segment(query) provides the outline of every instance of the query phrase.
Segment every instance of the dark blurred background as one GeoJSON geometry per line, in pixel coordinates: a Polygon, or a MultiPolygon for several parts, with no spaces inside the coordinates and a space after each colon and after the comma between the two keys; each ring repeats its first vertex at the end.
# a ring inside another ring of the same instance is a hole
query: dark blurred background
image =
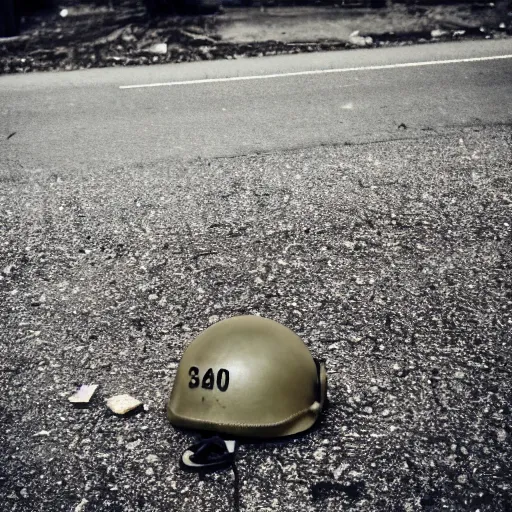
{"type": "MultiPolygon", "coordinates": [[[[148,18],[170,14],[174,15],[205,14],[216,12],[224,6],[239,6],[244,7],[302,5],[333,5],[339,7],[350,7],[354,6],[372,8],[383,8],[392,3],[400,3],[410,5],[470,3],[477,5],[487,5],[493,3],[484,0],[336,0],[140,0],[140,4],[145,8],[148,18]]],[[[105,6],[114,11],[119,4],[124,2],[120,0],[97,0],[92,2],[47,0],[0,0],[0,37],[7,37],[19,34],[21,21],[24,17],[70,5],[91,4],[98,6],[105,6]]]]}
{"type": "Polygon", "coordinates": [[[0,0],[0,73],[24,73],[33,71],[74,70],[95,67],[140,65],[249,57],[283,54],[458,40],[462,38],[488,39],[512,36],[512,0],[0,0]]]}

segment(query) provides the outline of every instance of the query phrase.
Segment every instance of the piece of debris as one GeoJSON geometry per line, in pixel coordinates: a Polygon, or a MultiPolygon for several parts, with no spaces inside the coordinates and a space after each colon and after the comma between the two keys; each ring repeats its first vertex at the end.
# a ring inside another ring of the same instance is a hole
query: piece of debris
{"type": "Polygon", "coordinates": [[[3,269],[2,273],[7,276],[11,274],[12,270],[16,268],[14,264],[9,264],[3,269]]]}
{"type": "Polygon", "coordinates": [[[339,467],[334,470],[333,475],[336,480],[338,480],[345,471],[350,467],[349,464],[345,463],[342,463],[339,467]]]}
{"type": "Polygon", "coordinates": [[[131,396],[126,394],[121,395],[117,395],[112,397],[107,400],[107,406],[114,414],[123,415],[128,413],[137,411],[142,408],[143,405],[142,402],[131,396]]]}
{"type": "Polygon", "coordinates": [[[49,436],[50,435],[50,431],[44,430],[42,430],[33,435],[33,437],[45,436],[49,436]]]}
{"type": "Polygon", "coordinates": [[[135,440],[126,444],[126,448],[129,450],[133,450],[137,448],[141,443],[142,441],[139,439],[135,440]]]}
{"type": "Polygon", "coordinates": [[[320,461],[325,457],[326,453],[326,452],[324,448],[318,448],[313,454],[313,458],[314,456],[315,460],[320,461]]]}
{"type": "Polygon", "coordinates": [[[145,50],[150,53],[159,55],[163,55],[167,54],[167,43],[155,43],[145,50]]]}
{"type": "Polygon", "coordinates": [[[355,46],[364,47],[369,46],[373,44],[373,40],[372,37],[367,36],[367,37],[359,35],[359,31],[355,31],[350,34],[349,39],[349,43],[355,45],[355,46]]]}
{"type": "Polygon", "coordinates": [[[17,132],[13,132],[11,133],[7,136],[7,140],[8,140],[14,136],[14,134],[15,136],[17,132]]]}
{"type": "Polygon", "coordinates": [[[62,9],[59,13],[62,18],[63,16],[63,18],[67,17],[69,13],[68,9],[62,9]]]}
{"type": "Polygon", "coordinates": [[[457,478],[458,483],[463,484],[467,483],[468,477],[467,479],[467,475],[460,474],[457,478]]]}
{"type": "Polygon", "coordinates": [[[85,506],[88,502],[88,500],[84,498],[83,498],[77,506],[75,507],[74,512],[81,512],[83,511],[85,506]]]}
{"type": "Polygon", "coordinates": [[[406,124],[404,123],[402,123],[398,125],[398,129],[400,130],[401,129],[406,130],[407,128],[406,124]]]}
{"type": "Polygon", "coordinates": [[[72,404],[88,404],[95,392],[99,385],[81,385],[77,392],[67,398],[72,404]]]}
{"type": "Polygon", "coordinates": [[[448,31],[440,29],[435,29],[431,31],[431,37],[434,38],[438,38],[448,35],[448,31]]]}

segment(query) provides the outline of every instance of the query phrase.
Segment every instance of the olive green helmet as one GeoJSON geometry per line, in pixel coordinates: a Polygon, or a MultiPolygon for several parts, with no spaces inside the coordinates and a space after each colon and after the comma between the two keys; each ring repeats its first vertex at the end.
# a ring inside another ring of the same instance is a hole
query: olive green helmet
{"type": "Polygon", "coordinates": [[[316,422],[324,403],[326,395],[326,374],[324,365],[315,361],[303,341],[289,329],[274,321],[256,316],[238,316],[221,321],[211,326],[194,339],[185,351],[179,366],[167,407],[168,418],[174,426],[240,436],[268,438],[292,435],[308,429],[316,422]]]}

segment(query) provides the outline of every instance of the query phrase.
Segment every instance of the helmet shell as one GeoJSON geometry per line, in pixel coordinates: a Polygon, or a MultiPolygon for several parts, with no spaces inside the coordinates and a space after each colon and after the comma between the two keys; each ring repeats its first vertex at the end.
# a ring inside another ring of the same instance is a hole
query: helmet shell
{"type": "Polygon", "coordinates": [[[211,326],[194,339],[185,351],[179,366],[167,407],[168,418],[174,426],[252,437],[277,437],[295,434],[311,427],[315,422],[324,403],[326,392],[326,381],[325,368],[315,362],[303,341],[291,330],[275,321],[255,316],[238,316],[221,321],[211,326]]]}

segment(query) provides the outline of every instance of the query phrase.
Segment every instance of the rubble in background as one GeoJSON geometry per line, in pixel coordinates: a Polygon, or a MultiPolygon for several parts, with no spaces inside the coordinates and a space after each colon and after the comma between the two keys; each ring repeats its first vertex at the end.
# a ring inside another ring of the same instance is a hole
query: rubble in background
{"type": "Polygon", "coordinates": [[[464,16],[455,17],[445,13],[442,7],[412,6],[395,6],[383,11],[364,9],[346,11],[351,18],[375,16],[375,33],[356,31],[346,40],[319,40],[310,35],[311,41],[290,42],[274,40],[259,41],[256,34],[254,42],[223,42],[217,30],[219,24],[230,23],[231,9],[220,15],[157,17],[149,20],[143,5],[131,0],[125,0],[113,9],[74,2],[75,5],[61,6],[55,12],[33,17],[26,21],[22,36],[0,39],[0,74],[37,71],[85,69],[89,68],[138,65],[236,58],[393,45],[402,45],[468,38],[485,38],[504,37],[512,34],[511,12],[505,13],[506,22],[493,13],[484,13],[495,8],[493,3],[477,11],[467,5],[461,6],[464,16]],[[404,31],[378,30],[384,26],[380,20],[384,11],[389,19],[385,26],[395,23],[397,27],[414,25],[415,18],[417,27],[431,27],[404,31]],[[465,21],[469,12],[473,17],[470,22],[465,21]],[[403,19],[408,16],[406,24],[403,19]]]}

